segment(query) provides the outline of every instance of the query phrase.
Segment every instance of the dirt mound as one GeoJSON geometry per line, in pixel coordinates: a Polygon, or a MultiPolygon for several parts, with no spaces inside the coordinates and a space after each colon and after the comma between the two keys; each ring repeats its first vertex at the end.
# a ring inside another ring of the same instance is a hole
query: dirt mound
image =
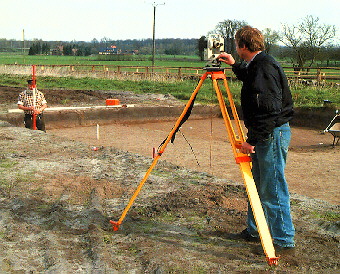
{"type": "MultiPolygon", "coordinates": [[[[244,228],[247,204],[244,188],[224,179],[220,179],[203,172],[195,172],[161,160],[147,181],[136,202],[118,232],[113,232],[108,220],[117,220],[140,180],[151,163],[151,159],[107,146],[95,151],[87,144],[41,132],[13,127],[2,127],[0,133],[0,223],[1,250],[0,259],[1,272],[54,272],[58,273],[91,272],[115,272],[178,273],[250,272],[269,271],[263,254],[258,254],[259,244],[238,240],[231,236],[244,228]]],[[[339,207],[294,194],[292,201],[293,216],[297,232],[297,254],[282,257],[277,267],[271,270],[286,272],[313,272],[334,273],[339,271],[339,207]]]]}
{"type": "MultiPolygon", "coordinates": [[[[121,104],[135,104],[139,103],[157,105],[162,105],[166,102],[167,105],[175,105],[179,103],[172,95],[168,94],[163,95],[161,94],[136,94],[131,91],[116,91],[118,90],[110,91],[86,90],[75,90],[53,89],[45,89],[41,90],[44,94],[49,106],[55,107],[60,106],[68,107],[69,106],[75,107],[76,106],[88,106],[105,105],[105,99],[115,98],[119,99],[121,104]]],[[[0,111],[6,111],[10,108],[16,108],[16,105],[19,93],[25,89],[25,88],[16,87],[0,86],[0,111]]]]}

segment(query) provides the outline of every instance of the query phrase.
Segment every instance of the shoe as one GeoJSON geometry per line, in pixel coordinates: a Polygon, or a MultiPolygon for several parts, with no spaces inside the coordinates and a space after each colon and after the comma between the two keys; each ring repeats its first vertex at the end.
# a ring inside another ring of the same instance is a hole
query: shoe
{"type": "Polygon", "coordinates": [[[245,241],[252,242],[260,242],[260,241],[259,237],[255,237],[250,234],[247,229],[244,229],[243,231],[238,234],[235,235],[235,238],[240,239],[247,240],[245,241]]]}
{"type": "Polygon", "coordinates": [[[276,256],[285,255],[294,255],[295,253],[295,247],[286,247],[275,244],[274,245],[276,256]]]}
{"type": "MultiPolygon", "coordinates": [[[[294,255],[295,253],[295,247],[285,247],[274,244],[275,254],[277,257],[284,256],[294,255]]],[[[260,255],[264,253],[263,247],[260,245],[258,246],[252,247],[251,251],[253,254],[260,255]]]]}

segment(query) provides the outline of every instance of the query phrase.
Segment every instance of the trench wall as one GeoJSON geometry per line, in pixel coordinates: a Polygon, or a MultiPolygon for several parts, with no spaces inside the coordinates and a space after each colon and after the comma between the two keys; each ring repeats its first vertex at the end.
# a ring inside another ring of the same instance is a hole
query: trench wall
{"type": "MultiPolygon", "coordinates": [[[[182,113],[184,106],[174,106],[170,107],[158,106],[136,106],[132,107],[99,108],[77,109],[66,109],[54,111],[46,110],[44,114],[47,130],[50,129],[70,127],[89,126],[98,124],[100,125],[118,123],[132,123],[155,122],[176,120],[182,113]]],[[[335,114],[334,108],[321,107],[319,108],[311,108],[295,109],[295,116],[291,123],[292,126],[307,127],[321,130],[325,129],[335,114]]],[[[206,119],[212,117],[221,117],[219,106],[214,106],[194,105],[190,119],[206,119]]],[[[23,112],[15,113],[6,113],[0,114],[0,120],[6,121],[15,126],[23,126],[23,112]]],[[[240,115],[240,119],[242,119],[241,111],[237,111],[240,115]]]]}
{"type": "MultiPolygon", "coordinates": [[[[175,120],[181,115],[184,107],[182,106],[165,107],[161,106],[136,106],[132,107],[117,107],[77,109],[66,109],[54,111],[46,110],[44,113],[46,129],[64,128],[69,127],[90,126],[98,124],[100,125],[118,123],[136,123],[153,122],[175,120]]],[[[209,117],[218,117],[220,114],[220,109],[216,106],[212,107],[208,106],[198,105],[193,108],[190,119],[205,119],[209,117]]],[[[15,126],[23,126],[23,112],[0,114],[0,120],[6,121],[15,126]]]]}

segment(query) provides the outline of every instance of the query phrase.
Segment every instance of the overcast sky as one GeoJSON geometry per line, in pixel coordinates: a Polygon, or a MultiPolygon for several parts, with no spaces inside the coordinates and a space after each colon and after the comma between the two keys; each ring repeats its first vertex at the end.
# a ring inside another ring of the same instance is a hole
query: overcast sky
{"type": "Polygon", "coordinates": [[[0,26],[0,38],[22,40],[22,34],[24,28],[26,41],[36,38],[46,41],[52,40],[69,41],[90,41],[94,38],[99,40],[105,37],[115,40],[152,38],[153,10],[153,4],[157,2],[156,15],[156,38],[197,38],[214,29],[219,22],[226,20],[242,20],[259,29],[269,28],[280,31],[282,23],[295,24],[308,15],[319,17],[321,23],[335,25],[340,36],[340,0],[334,0],[238,0],[234,1],[228,0],[160,0],[154,1],[136,0],[13,0],[0,0],[1,7],[0,26]]]}

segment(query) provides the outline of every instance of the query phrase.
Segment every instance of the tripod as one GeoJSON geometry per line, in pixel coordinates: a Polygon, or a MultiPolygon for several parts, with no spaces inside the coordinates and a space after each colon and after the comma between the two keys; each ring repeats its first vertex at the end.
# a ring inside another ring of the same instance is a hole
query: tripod
{"type": "Polygon", "coordinates": [[[251,159],[249,155],[244,154],[239,151],[243,142],[245,142],[245,138],[234,102],[229,88],[224,69],[217,67],[205,67],[206,72],[202,75],[198,84],[193,92],[182,113],[169,134],[159,147],[153,161],[129,202],[118,221],[110,221],[114,231],[118,231],[119,227],[140,191],[152,170],[154,168],[169,142],[174,140],[176,134],[180,127],[187,119],[190,115],[197,95],[206,78],[211,78],[214,90],[215,90],[224,122],[232,148],[236,163],[239,164],[240,168],[245,184],[246,190],[258,230],[262,246],[269,265],[278,265],[278,257],[275,256],[275,251],[267,223],[251,170],[251,159]],[[218,83],[218,80],[223,81],[223,85],[226,91],[232,113],[235,123],[235,128],[232,123],[228,112],[222,92],[218,83]]]}

